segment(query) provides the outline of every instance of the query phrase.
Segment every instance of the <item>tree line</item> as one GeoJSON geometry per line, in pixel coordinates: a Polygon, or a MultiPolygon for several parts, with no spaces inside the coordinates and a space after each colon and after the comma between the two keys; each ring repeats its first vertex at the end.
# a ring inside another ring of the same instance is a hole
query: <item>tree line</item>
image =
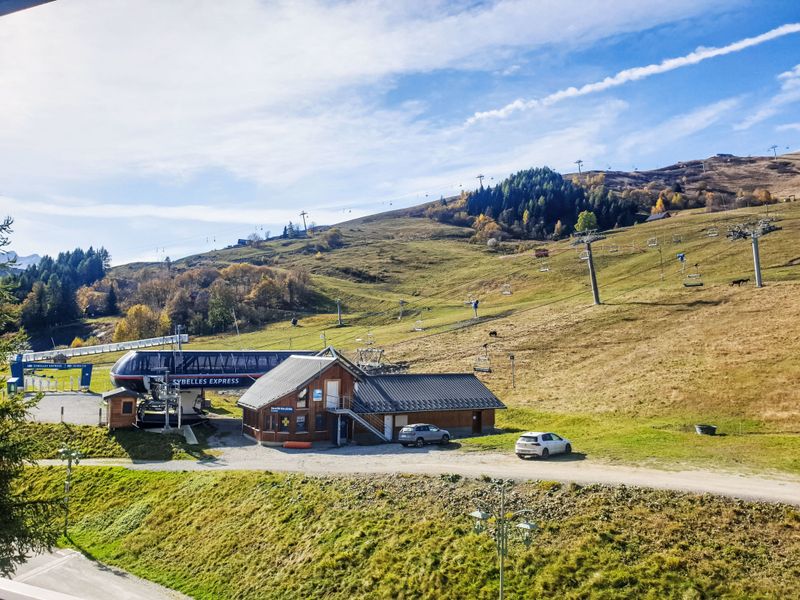
{"type": "MultiPolygon", "coordinates": [[[[110,266],[110,255],[105,248],[94,249],[90,247],[85,251],[81,248],[61,253],[55,258],[48,256],[43,257],[38,265],[32,265],[20,273],[7,277],[7,282],[20,302],[19,321],[27,330],[35,331],[73,321],[85,313],[78,303],[78,290],[86,288],[105,278],[110,266]]],[[[116,308],[115,292],[106,292],[103,310],[114,312],[116,308]]]]}
{"type": "Polygon", "coordinates": [[[585,211],[592,212],[596,216],[598,227],[605,229],[630,225],[636,222],[639,206],[633,201],[622,197],[606,187],[602,181],[587,187],[565,179],[557,171],[544,167],[519,171],[494,186],[484,187],[450,202],[442,199],[438,205],[428,208],[427,216],[446,222],[475,227],[477,238],[505,237],[509,236],[522,239],[554,239],[574,232],[580,214],[585,211]]]}
{"type": "Polygon", "coordinates": [[[120,292],[120,306],[126,312],[114,331],[114,341],[153,337],[170,333],[176,325],[183,325],[190,334],[199,335],[223,332],[235,328],[251,328],[287,316],[288,311],[302,310],[311,305],[312,295],[308,274],[304,271],[279,269],[242,263],[221,268],[201,267],[190,269],[177,274],[162,270],[144,269],[127,280],[116,279],[120,292]]]}

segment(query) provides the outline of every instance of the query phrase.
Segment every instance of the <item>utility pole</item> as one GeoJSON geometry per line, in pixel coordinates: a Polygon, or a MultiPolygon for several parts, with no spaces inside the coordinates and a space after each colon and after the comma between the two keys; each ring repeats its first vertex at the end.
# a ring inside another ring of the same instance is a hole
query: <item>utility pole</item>
{"type": "Polygon", "coordinates": [[[774,158],[777,158],[777,154],[776,151],[778,146],[774,144],[768,149],[771,150],[772,150],[774,154],[774,158]]]}
{"type": "Polygon", "coordinates": [[[69,509],[69,499],[71,487],[71,479],[73,462],[77,465],[80,461],[81,455],[79,451],[71,449],[67,444],[59,450],[60,459],[67,461],[67,467],[66,478],[64,488],[64,505],[65,511],[64,524],[64,528],[63,532],[65,537],[68,537],[69,509]]]}
{"type": "Polygon", "coordinates": [[[579,159],[575,161],[575,163],[578,167],[579,173],[580,176],[581,174],[581,169],[583,162],[581,159],[579,159]]]}
{"type": "Polygon", "coordinates": [[[301,211],[300,216],[302,217],[304,225],[304,232],[308,233],[307,232],[306,217],[308,214],[305,210],[301,211]]]}
{"type": "Polygon", "coordinates": [[[483,189],[483,180],[485,177],[483,174],[479,174],[476,178],[477,179],[480,181],[480,188],[483,189]]]}
{"type": "Polygon", "coordinates": [[[336,298],[337,308],[337,319],[338,327],[342,327],[343,325],[341,307],[341,302],[340,298],[336,298]]]}
{"type": "Polygon", "coordinates": [[[326,333],[324,332],[320,334],[320,338],[323,342],[323,349],[327,348],[327,344],[326,333]]]}
{"type": "Polygon", "coordinates": [[[605,236],[600,235],[595,231],[582,232],[572,245],[578,245],[585,244],[591,285],[594,304],[601,305],[597,283],[595,269],[593,262],[593,256],[591,244],[605,238],[605,236]]]}
{"type": "Polygon", "coordinates": [[[512,387],[513,388],[515,389],[515,356],[512,352],[511,354],[510,352],[509,357],[511,364],[512,387]]]}

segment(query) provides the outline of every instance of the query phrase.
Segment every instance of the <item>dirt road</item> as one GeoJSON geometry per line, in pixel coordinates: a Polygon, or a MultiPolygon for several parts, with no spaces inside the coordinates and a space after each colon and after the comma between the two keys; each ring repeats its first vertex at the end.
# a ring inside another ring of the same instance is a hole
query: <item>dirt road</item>
{"type": "MultiPolygon", "coordinates": [[[[85,459],[81,465],[118,465],[137,470],[173,471],[264,470],[283,472],[300,472],[319,475],[352,474],[386,474],[405,473],[434,475],[454,473],[473,478],[484,476],[522,480],[549,480],[587,484],[624,485],[722,495],[751,500],[800,504],[800,478],[784,475],[774,477],[743,475],[703,470],[664,471],[650,468],[614,465],[585,459],[580,455],[553,457],[545,461],[539,460],[522,461],[512,454],[458,451],[455,444],[448,447],[403,448],[396,444],[373,446],[356,446],[306,451],[261,447],[238,436],[235,446],[225,447],[218,459],[200,461],[132,462],[101,459],[85,459]]],[[[59,461],[40,461],[40,464],[59,464],[59,461]]]]}

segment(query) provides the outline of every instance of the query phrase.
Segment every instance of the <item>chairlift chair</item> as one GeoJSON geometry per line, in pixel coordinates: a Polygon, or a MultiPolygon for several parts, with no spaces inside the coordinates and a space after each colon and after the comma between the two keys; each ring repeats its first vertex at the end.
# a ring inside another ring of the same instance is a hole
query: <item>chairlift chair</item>
{"type": "Polygon", "coordinates": [[[414,326],[413,331],[417,332],[424,331],[423,321],[421,320],[417,320],[414,326]]]}
{"type": "Polygon", "coordinates": [[[702,287],[704,284],[701,273],[700,273],[698,264],[695,264],[693,272],[689,273],[686,277],[683,283],[684,287],[702,287]]]}
{"type": "Polygon", "coordinates": [[[549,264],[548,262],[542,262],[539,268],[539,271],[542,272],[549,272],[550,269],[549,264]]]}
{"type": "Polygon", "coordinates": [[[512,295],[512,287],[510,284],[506,283],[501,286],[501,294],[504,295],[508,296],[512,295]]]}
{"type": "Polygon", "coordinates": [[[718,237],[719,233],[719,231],[717,227],[709,227],[706,233],[707,237],[718,237]]]}
{"type": "Polygon", "coordinates": [[[492,372],[490,359],[488,351],[488,344],[483,344],[483,353],[478,355],[475,359],[473,370],[475,372],[488,373],[492,372]]]}
{"type": "Polygon", "coordinates": [[[682,241],[682,236],[677,234],[672,236],[672,243],[674,244],[683,242],[682,241]]]}
{"type": "Polygon", "coordinates": [[[619,249],[617,245],[612,245],[608,248],[608,252],[611,253],[617,253],[619,249]]]}
{"type": "Polygon", "coordinates": [[[647,246],[650,247],[656,247],[660,244],[658,244],[658,239],[654,237],[655,238],[649,238],[647,241],[647,246]]]}
{"type": "Polygon", "coordinates": [[[581,260],[588,260],[589,258],[589,254],[588,250],[585,250],[580,253],[579,258],[581,260]]]}

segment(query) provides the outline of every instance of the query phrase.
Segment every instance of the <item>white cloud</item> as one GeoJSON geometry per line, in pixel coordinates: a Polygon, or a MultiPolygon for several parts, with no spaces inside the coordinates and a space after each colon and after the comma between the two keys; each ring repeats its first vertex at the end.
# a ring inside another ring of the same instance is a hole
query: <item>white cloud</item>
{"type": "Polygon", "coordinates": [[[659,63],[623,70],[605,79],[578,87],[571,87],[560,90],[542,98],[529,100],[518,99],[500,108],[476,113],[466,121],[468,125],[487,119],[504,118],[516,112],[543,106],[548,106],[566,99],[578,97],[599,92],[628,83],[684,67],[697,64],[706,60],[740,51],[791,34],[800,33],[800,22],[783,25],[758,36],[747,38],[719,48],[700,48],[684,56],[666,59],[659,63]]]}
{"type": "Polygon", "coordinates": [[[687,137],[713,126],[730,113],[734,109],[740,105],[740,99],[730,98],[705,106],[700,107],[685,114],[679,115],[648,129],[637,131],[623,138],[619,145],[619,151],[622,156],[649,154],[664,145],[687,137]]]}
{"type": "MultiPolygon", "coordinates": [[[[57,216],[83,219],[116,220],[126,220],[151,219],[220,224],[234,224],[285,223],[291,220],[297,220],[297,210],[293,208],[280,209],[262,208],[239,208],[231,210],[222,203],[217,203],[206,205],[161,205],[141,203],[132,204],[102,203],[89,202],[81,199],[70,199],[59,202],[22,202],[18,199],[0,196],[0,213],[6,214],[19,212],[29,215],[57,216]]],[[[322,224],[340,220],[341,214],[338,210],[321,208],[314,210],[314,218],[322,224]]],[[[357,212],[352,218],[365,214],[357,212]]]]}
{"type": "Polygon", "coordinates": [[[796,123],[782,124],[775,127],[776,131],[796,131],[800,132],[800,122],[796,123]]]}
{"type": "Polygon", "coordinates": [[[792,69],[779,74],[777,78],[780,83],[780,91],[759,107],[756,111],[734,127],[737,130],[743,130],[748,129],[754,125],[774,116],[779,113],[780,109],[787,105],[800,101],[800,63],[792,69]]]}
{"type": "Polygon", "coordinates": [[[586,46],[599,39],[698,15],[715,3],[690,0],[648,3],[640,0],[536,1],[505,0],[489,4],[430,2],[378,3],[367,0],[332,4],[311,0],[287,0],[271,3],[249,0],[225,3],[214,0],[129,1],[119,0],[69,0],[10,15],[0,20],[0,157],[0,183],[95,180],[120,175],[186,177],[199,170],[218,167],[263,184],[286,185],[314,173],[368,166],[376,161],[376,150],[390,156],[394,140],[418,135],[418,110],[381,110],[382,94],[396,76],[446,69],[495,69],[512,61],[514,52],[572,40],[586,46]]]}

